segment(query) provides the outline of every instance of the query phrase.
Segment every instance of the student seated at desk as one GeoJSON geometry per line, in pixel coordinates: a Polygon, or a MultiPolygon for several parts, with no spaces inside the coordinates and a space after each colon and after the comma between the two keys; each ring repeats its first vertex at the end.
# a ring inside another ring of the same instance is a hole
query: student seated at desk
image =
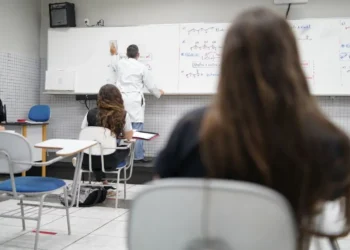
{"type": "Polygon", "coordinates": [[[175,128],[166,146],[160,154],[156,162],[156,178],[174,177],[213,178],[247,181],[267,186],[284,195],[293,208],[299,232],[299,249],[308,249],[304,245],[310,235],[328,235],[314,225],[313,221],[326,201],[343,198],[345,229],[338,236],[348,233],[350,220],[350,142],[346,134],[335,126],[320,110],[315,99],[311,96],[306,78],[302,69],[296,41],[290,26],[284,18],[266,9],[254,9],[242,13],[230,28],[226,37],[222,54],[221,69],[217,96],[211,106],[194,111],[182,118],[175,128]]]}
{"type": "MultiPolygon", "coordinates": [[[[88,126],[98,126],[110,129],[117,138],[124,138],[128,140],[132,140],[133,132],[129,114],[125,111],[122,97],[120,92],[116,86],[111,84],[108,84],[101,87],[98,95],[97,108],[89,110],[84,119],[81,128],[83,129],[88,126]]],[[[113,154],[104,156],[105,170],[112,170],[117,168],[118,164],[122,163],[129,154],[129,150],[116,150],[113,154]]],[[[100,181],[105,177],[101,170],[101,156],[92,156],[92,165],[97,181],[100,181]]],[[[89,157],[85,153],[82,166],[84,170],[89,168],[89,157]]],[[[116,141],[116,147],[118,144],[117,139],[116,141]]]]}

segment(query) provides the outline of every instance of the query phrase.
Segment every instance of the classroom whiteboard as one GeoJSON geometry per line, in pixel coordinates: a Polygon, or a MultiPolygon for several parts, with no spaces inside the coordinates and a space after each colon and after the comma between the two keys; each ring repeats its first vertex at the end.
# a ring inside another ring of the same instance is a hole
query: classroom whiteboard
{"type": "Polygon", "coordinates": [[[308,81],[311,91],[315,95],[336,95],[341,96],[346,95],[350,95],[350,19],[308,19],[302,20],[291,21],[291,25],[296,36],[297,41],[301,58],[301,63],[308,81]]]}
{"type": "MultiPolygon", "coordinates": [[[[168,94],[212,94],[216,92],[220,65],[223,42],[229,23],[202,23],[190,24],[156,25],[130,27],[49,29],[48,58],[48,68],[46,84],[46,90],[69,91],[73,93],[97,93],[100,87],[109,81],[112,73],[109,65],[111,57],[109,53],[109,41],[117,40],[119,53],[123,55],[128,45],[136,44],[140,47],[141,60],[152,72],[155,83],[168,94]],[[54,74],[62,76],[58,81],[54,74]],[[72,79],[67,83],[61,79],[72,79]]],[[[337,96],[350,95],[350,19],[306,19],[302,20],[289,21],[296,37],[301,57],[301,63],[313,95],[332,95],[337,96]]]]}
{"type": "MultiPolygon", "coordinates": [[[[131,44],[138,44],[140,51],[140,61],[145,64],[152,73],[152,77],[157,86],[165,90],[170,93],[177,93],[179,56],[178,55],[178,25],[151,25],[149,26],[130,27],[96,28],[82,28],[50,29],[48,35],[48,71],[49,75],[54,75],[58,71],[69,72],[76,71],[76,80],[73,84],[74,93],[81,93],[86,94],[98,92],[100,87],[111,81],[113,72],[110,66],[111,58],[109,50],[110,41],[117,40],[119,54],[125,57],[127,47],[131,44]]],[[[46,81],[46,90],[63,90],[56,87],[59,84],[51,80],[51,82],[46,81]]]]}

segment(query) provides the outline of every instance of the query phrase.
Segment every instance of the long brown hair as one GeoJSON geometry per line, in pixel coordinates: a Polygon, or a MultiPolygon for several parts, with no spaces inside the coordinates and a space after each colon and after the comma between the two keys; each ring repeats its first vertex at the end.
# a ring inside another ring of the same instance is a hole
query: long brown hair
{"type": "MultiPolygon", "coordinates": [[[[301,66],[296,40],[290,27],[284,18],[266,9],[257,8],[242,13],[230,28],[225,39],[222,57],[221,70],[217,95],[203,122],[201,130],[201,154],[208,171],[208,177],[219,178],[231,178],[258,183],[272,188],[284,195],[292,206],[300,229],[300,250],[305,238],[309,233],[321,234],[311,223],[317,213],[317,208],[326,200],[336,199],[343,195],[349,197],[350,153],[350,146],[348,137],[327,119],[321,112],[316,102],[310,93],[305,75],[301,66]]],[[[348,226],[350,215],[348,200],[345,217],[348,226]]],[[[348,232],[347,228],[338,236],[348,232]]]]}
{"type": "Polygon", "coordinates": [[[97,105],[99,110],[98,117],[99,125],[109,129],[113,132],[117,138],[123,133],[123,129],[125,125],[125,118],[126,112],[124,108],[124,104],[122,96],[118,88],[114,85],[110,84],[105,84],[107,85],[102,86],[99,92],[98,97],[97,105]]]}

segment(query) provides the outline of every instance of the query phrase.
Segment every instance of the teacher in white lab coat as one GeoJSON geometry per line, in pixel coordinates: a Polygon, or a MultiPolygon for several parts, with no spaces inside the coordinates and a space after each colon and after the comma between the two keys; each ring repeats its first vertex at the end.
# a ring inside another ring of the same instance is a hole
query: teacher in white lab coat
{"type": "MultiPolygon", "coordinates": [[[[112,59],[111,67],[116,74],[116,84],[122,94],[125,108],[129,115],[131,120],[133,129],[139,131],[143,130],[144,124],[145,102],[143,91],[144,87],[148,89],[150,93],[159,99],[164,93],[162,90],[158,89],[152,80],[151,75],[148,69],[145,65],[138,61],[139,56],[140,56],[138,47],[135,45],[130,45],[127,49],[127,59],[120,59],[116,46],[113,43],[110,48],[112,59]]],[[[135,161],[143,162],[147,162],[144,157],[143,140],[137,140],[135,148],[135,161]]]]}

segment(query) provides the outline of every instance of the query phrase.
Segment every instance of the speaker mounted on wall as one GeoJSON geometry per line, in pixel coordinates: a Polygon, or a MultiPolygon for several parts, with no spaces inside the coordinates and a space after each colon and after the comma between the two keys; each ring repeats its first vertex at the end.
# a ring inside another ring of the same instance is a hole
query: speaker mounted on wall
{"type": "Polygon", "coordinates": [[[60,3],[55,3],[49,4],[50,18],[50,26],[51,28],[70,27],[76,27],[75,9],[75,5],[72,3],[67,2],[64,2],[60,3]]]}

